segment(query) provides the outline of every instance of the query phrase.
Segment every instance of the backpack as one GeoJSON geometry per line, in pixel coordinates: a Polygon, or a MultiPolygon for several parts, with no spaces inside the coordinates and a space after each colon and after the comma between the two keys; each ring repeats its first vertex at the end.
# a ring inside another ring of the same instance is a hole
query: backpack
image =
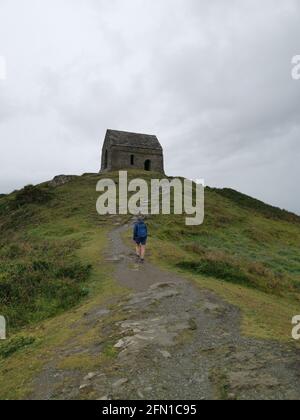
{"type": "Polygon", "coordinates": [[[138,238],[142,238],[147,237],[147,227],[145,223],[143,221],[142,223],[138,223],[137,226],[136,233],[137,231],[137,236],[138,238]]]}

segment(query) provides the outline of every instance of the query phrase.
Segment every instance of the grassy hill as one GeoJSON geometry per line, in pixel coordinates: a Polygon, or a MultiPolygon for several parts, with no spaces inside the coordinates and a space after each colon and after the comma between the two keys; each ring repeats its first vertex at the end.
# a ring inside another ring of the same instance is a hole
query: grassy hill
{"type": "Polygon", "coordinates": [[[205,221],[203,225],[191,228],[185,227],[183,218],[176,216],[159,216],[148,221],[153,235],[152,250],[153,258],[157,263],[186,275],[200,286],[213,290],[230,302],[240,307],[243,313],[243,330],[248,335],[269,339],[290,340],[292,317],[299,312],[300,286],[300,256],[299,252],[300,234],[300,217],[291,213],[268,205],[235,191],[206,188],[205,199],[205,221]]]}
{"type": "MultiPolygon", "coordinates": [[[[127,216],[101,217],[96,213],[95,203],[98,197],[95,187],[100,175],[88,174],[81,177],[76,177],[64,185],[52,187],[45,183],[39,186],[26,188],[0,198],[0,314],[4,314],[9,322],[10,339],[0,345],[0,371],[9,369],[16,374],[11,384],[1,384],[11,390],[15,388],[19,370],[22,369],[22,381],[40,366],[39,356],[33,363],[33,355],[48,354],[58,341],[69,335],[71,326],[91,302],[124,293],[113,281],[112,268],[103,257],[106,244],[106,233],[117,224],[124,223],[131,218],[127,216]],[[26,353],[26,348],[30,348],[36,353],[26,353]]],[[[286,341],[290,338],[291,318],[299,312],[300,288],[300,217],[268,205],[232,190],[222,190],[207,188],[205,198],[205,224],[197,227],[185,227],[183,216],[153,216],[148,219],[151,235],[149,243],[149,251],[152,261],[171,270],[178,271],[201,287],[209,288],[241,308],[243,316],[243,331],[249,335],[286,341]]],[[[131,172],[130,177],[141,176],[149,182],[152,176],[148,173],[131,172]]],[[[118,173],[109,175],[117,180],[118,173]]]]}

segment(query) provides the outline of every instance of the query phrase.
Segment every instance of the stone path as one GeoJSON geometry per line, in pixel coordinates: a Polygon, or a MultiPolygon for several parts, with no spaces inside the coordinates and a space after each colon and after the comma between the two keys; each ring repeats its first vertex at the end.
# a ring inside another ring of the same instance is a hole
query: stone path
{"type": "Polygon", "coordinates": [[[96,308],[87,315],[85,321],[87,327],[93,327],[96,321],[101,323],[101,333],[105,333],[116,356],[99,369],[92,371],[59,369],[59,358],[75,351],[97,355],[103,351],[103,343],[85,345],[73,343],[68,347],[58,350],[58,359],[52,361],[35,381],[36,390],[32,395],[33,399],[49,399],[53,398],[66,399],[186,399],[300,399],[300,376],[299,351],[277,343],[267,342],[244,338],[240,334],[240,315],[238,309],[228,304],[211,292],[199,289],[183,278],[162,270],[146,262],[142,265],[136,264],[135,257],[121,239],[121,234],[127,227],[118,227],[110,235],[111,246],[106,260],[115,263],[115,275],[120,284],[132,290],[130,297],[114,304],[113,309],[105,308],[96,308]]]}

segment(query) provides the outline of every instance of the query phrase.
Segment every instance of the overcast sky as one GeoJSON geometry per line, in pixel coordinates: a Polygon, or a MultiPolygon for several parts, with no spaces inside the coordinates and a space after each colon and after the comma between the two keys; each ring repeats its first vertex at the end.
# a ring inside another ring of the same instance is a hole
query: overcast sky
{"type": "Polygon", "coordinates": [[[0,0],[0,54],[7,62],[7,79],[0,82],[0,192],[5,193],[29,183],[36,183],[50,179],[59,174],[78,174],[98,171],[100,167],[100,148],[107,128],[156,134],[164,147],[167,174],[205,179],[207,185],[234,188],[268,202],[300,213],[300,82],[291,78],[291,58],[300,53],[300,0],[41,0],[0,0]]]}

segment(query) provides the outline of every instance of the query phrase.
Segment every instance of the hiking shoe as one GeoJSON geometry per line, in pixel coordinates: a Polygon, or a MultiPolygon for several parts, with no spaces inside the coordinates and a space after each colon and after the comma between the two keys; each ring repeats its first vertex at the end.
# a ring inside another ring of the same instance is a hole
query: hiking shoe
{"type": "Polygon", "coordinates": [[[144,259],[141,258],[140,261],[141,264],[144,264],[145,260],[144,262],[144,259]]]}

